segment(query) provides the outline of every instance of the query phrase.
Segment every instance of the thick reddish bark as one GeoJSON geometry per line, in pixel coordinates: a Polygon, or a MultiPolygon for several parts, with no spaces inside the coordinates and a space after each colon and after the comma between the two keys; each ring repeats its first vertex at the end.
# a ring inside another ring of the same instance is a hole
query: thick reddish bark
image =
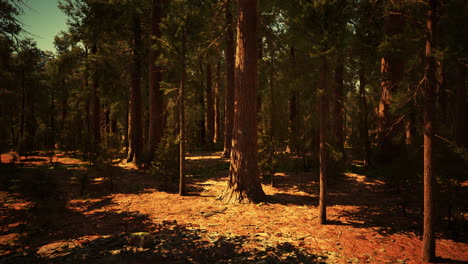
{"type": "MultiPolygon", "coordinates": [[[[206,135],[205,120],[205,116],[204,87],[204,78],[202,77],[200,79],[200,88],[198,92],[199,94],[199,98],[198,98],[202,114],[200,115],[201,119],[198,121],[199,131],[199,141],[200,145],[204,145],[206,142],[206,135]]],[[[200,60],[200,76],[204,75],[203,66],[202,60],[200,60]]]]}
{"type": "Polygon", "coordinates": [[[214,102],[213,97],[212,78],[211,65],[209,62],[207,65],[207,70],[206,68],[207,73],[206,82],[207,80],[206,89],[206,130],[207,142],[208,144],[212,144],[214,139],[214,102]]]}
{"type": "Polygon", "coordinates": [[[257,0],[238,0],[237,47],[235,69],[235,94],[233,134],[229,178],[227,186],[219,198],[225,202],[238,203],[260,202],[265,196],[260,181],[257,169],[257,117],[256,113],[257,105],[257,37],[257,0]]]}
{"type": "Polygon", "coordinates": [[[222,156],[226,157],[230,157],[232,142],[233,117],[234,115],[234,48],[234,44],[232,23],[233,23],[231,8],[231,1],[227,0],[225,13],[226,19],[226,41],[225,54],[226,88],[225,101],[224,128],[224,148],[222,156]]]}
{"type": "Polygon", "coordinates": [[[432,262],[435,260],[435,245],[434,222],[434,205],[433,188],[434,184],[433,163],[433,140],[434,136],[433,125],[434,117],[436,81],[435,78],[435,59],[432,54],[434,46],[437,10],[438,0],[429,0],[429,4],[430,8],[428,12],[426,45],[425,58],[425,71],[424,78],[425,82],[424,97],[425,101],[424,110],[424,125],[423,129],[424,133],[424,215],[423,238],[423,247],[422,251],[423,261],[432,262]]]}
{"type": "Polygon", "coordinates": [[[328,63],[327,59],[325,55],[321,55],[320,61],[319,76],[319,80],[320,88],[321,92],[319,102],[319,144],[320,148],[319,153],[319,161],[320,165],[319,176],[320,183],[319,206],[319,224],[326,224],[327,189],[327,167],[328,163],[327,142],[327,134],[328,100],[327,96],[328,84],[328,63]]]}
{"type": "Polygon", "coordinates": [[[151,21],[151,34],[150,39],[151,47],[149,57],[150,57],[149,70],[150,87],[149,92],[149,136],[148,140],[149,144],[149,151],[150,159],[152,159],[155,151],[164,133],[163,120],[164,103],[163,98],[163,94],[161,90],[160,83],[162,79],[161,69],[156,60],[159,56],[160,53],[159,48],[156,48],[158,40],[162,36],[160,26],[162,15],[161,7],[162,3],[162,0],[153,0],[152,16],[151,21]]]}

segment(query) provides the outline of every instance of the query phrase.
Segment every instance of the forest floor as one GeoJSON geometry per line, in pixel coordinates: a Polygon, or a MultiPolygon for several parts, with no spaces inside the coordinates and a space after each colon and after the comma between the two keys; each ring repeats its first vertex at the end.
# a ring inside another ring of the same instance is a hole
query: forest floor
{"type": "MultiPolygon", "coordinates": [[[[228,161],[219,157],[219,153],[197,153],[188,156],[188,196],[178,196],[176,181],[170,181],[165,189],[161,180],[144,172],[123,164],[111,168],[101,169],[88,168],[84,162],[63,154],[54,156],[52,164],[47,156],[30,156],[15,165],[0,164],[0,263],[267,263],[421,263],[421,219],[420,201],[416,198],[403,207],[399,194],[388,190],[384,182],[358,174],[349,172],[329,181],[329,206],[327,210],[329,225],[317,225],[318,187],[317,175],[311,172],[279,173],[275,174],[275,187],[263,184],[267,198],[263,204],[226,204],[216,199],[225,186],[228,172],[228,161]]],[[[468,263],[468,250],[467,233],[454,239],[442,232],[438,232],[437,253],[440,263],[468,263]]],[[[466,183],[458,193],[468,198],[466,183]]],[[[12,158],[7,154],[1,156],[4,163],[12,158]]],[[[419,196],[419,190],[409,195],[419,196]]]]}

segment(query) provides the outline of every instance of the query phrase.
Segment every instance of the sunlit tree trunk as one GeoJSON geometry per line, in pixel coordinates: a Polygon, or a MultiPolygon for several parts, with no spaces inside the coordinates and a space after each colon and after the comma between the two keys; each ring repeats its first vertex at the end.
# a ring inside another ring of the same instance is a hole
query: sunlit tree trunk
{"type": "Polygon", "coordinates": [[[257,100],[257,31],[256,27],[257,23],[257,0],[238,0],[238,6],[237,43],[235,71],[235,94],[233,135],[229,176],[227,187],[219,198],[225,202],[238,203],[260,202],[265,195],[261,186],[257,168],[257,100]]]}
{"type": "Polygon", "coordinates": [[[434,205],[433,188],[434,184],[433,157],[433,142],[434,136],[433,125],[434,117],[436,80],[435,79],[435,59],[432,54],[435,46],[435,34],[437,19],[437,13],[438,0],[429,0],[429,7],[427,25],[427,29],[425,59],[425,71],[424,78],[425,82],[424,97],[425,102],[424,107],[424,125],[423,129],[424,133],[424,215],[423,238],[423,252],[422,250],[423,261],[432,262],[435,260],[435,245],[434,222],[434,205]]]}
{"type": "Polygon", "coordinates": [[[149,72],[150,83],[149,96],[149,136],[148,140],[149,144],[149,158],[152,159],[155,151],[164,134],[163,119],[164,103],[163,98],[163,94],[160,87],[160,83],[162,79],[161,70],[157,61],[160,53],[159,48],[156,48],[158,41],[162,36],[160,26],[162,15],[161,7],[162,3],[162,0],[153,0],[152,5],[151,30],[150,41],[151,45],[149,57],[150,57],[149,72]]]}
{"type": "Polygon", "coordinates": [[[231,0],[227,0],[226,4],[225,17],[226,21],[225,50],[225,61],[226,91],[225,95],[224,134],[224,148],[222,156],[226,157],[230,157],[232,142],[233,117],[234,115],[234,51],[233,27],[232,24],[233,22],[231,8],[231,0]]]}

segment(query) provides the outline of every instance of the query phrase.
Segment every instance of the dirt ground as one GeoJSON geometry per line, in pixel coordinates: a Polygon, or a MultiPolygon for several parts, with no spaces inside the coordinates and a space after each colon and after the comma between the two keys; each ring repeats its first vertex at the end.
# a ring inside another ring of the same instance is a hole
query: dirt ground
{"type": "MultiPolygon", "coordinates": [[[[218,157],[220,153],[205,153],[188,156],[188,196],[181,197],[177,193],[176,181],[170,181],[167,186],[158,178],[124,164],[101,170],[88,168],[79,160],[63,154],[54,156],[52,164],[47,156],[22,157],[22,162],[15,165],[1,165],[0,186],[0,263],[378,263],[421,263],[421,225],[422,219],[420,199],[415,198],[403,208],[400,195],[387,189],[384,182],[353,173],[348,173],[330,180],[329,189],[328,225],[317,225],[318,187],[317,176],[312,172],[280,173],[275,174],[275,186],[263,185],[267,198],[263,204],[226,204],[216,199],[227,183],[228,162],[218,157]]],[[[440,263],[468,263],[467,234],[461,234],[455,239],[445,234],[442,221],[438,227],[436,252],[440,263]]],[[[4,163],[12,159],[5,153],[1,158],[4,163]]],[[[460,195],[468,196],[465,184],[460,195]]],[[[415,190],[412,196],[420,197],[419,191],[415,190]]]]}

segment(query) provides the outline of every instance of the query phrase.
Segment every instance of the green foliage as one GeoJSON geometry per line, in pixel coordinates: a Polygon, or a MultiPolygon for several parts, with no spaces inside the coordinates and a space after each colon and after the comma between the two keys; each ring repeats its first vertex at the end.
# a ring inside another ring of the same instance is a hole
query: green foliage
{"type": "Polygon", "coordinates": [[[154,158],[150,165],[149,169],[149,173],[158,181],[163,183],[166,189],[169,180],[173,180],[177,178],[179,170],[178,157],[178,145],[176,135],[172,129],[167,129],[165,134],[158,146],[154,154],[154,158]]]}

